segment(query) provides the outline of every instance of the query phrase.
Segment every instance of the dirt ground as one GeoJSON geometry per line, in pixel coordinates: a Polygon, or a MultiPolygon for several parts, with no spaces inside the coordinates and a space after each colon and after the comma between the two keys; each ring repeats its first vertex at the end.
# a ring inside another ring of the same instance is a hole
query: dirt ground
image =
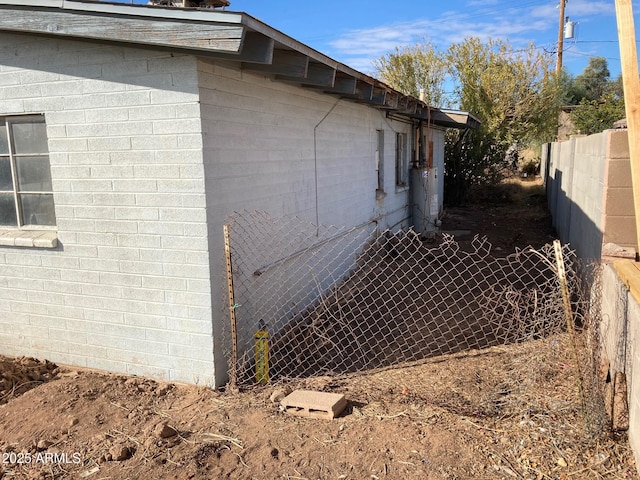
{"type": "Polygon", "coordinates": [[[521,180],[512,178],[499,187],[485,188],[478,192],[471,192],[469,201],[462,206],[446,208],[441,228],[442,232],[453,234],[457,242],[463,246],[471,241],[474,235],[486,236],[493,248],[491,253],[496,257],[505,256],[514,252],[516,248],[522,249],[529,246],[539,248],[557,238],[546,205],[545,190],[540,179],[521,180]]]}
{"type": "MultiPolygon", "coordinates": [[[[569,336],[563,334],[526,343],[435,357],[421,363],[350,376],[317,378],[259,388],[234,394],[196,387],[57,366],[44,360],[0,357],[0,479],[288,479],[371,479],[639,479],[625,433],[608,431],[597,395],[578,396],[579,377],[569,336]],[[269,397],[277,390],[300,388],[345,394],[348,408],[335,420],[296,418],[282,411],[269,397]]],[[[447,211],[443,229],[463,231],[461,242],[475,232],[488,234],[494,246],[509,254],[515,247],[547,243],[553,234],[538,186],[510,189],[508,203],[478,203],[447,211]]]]}

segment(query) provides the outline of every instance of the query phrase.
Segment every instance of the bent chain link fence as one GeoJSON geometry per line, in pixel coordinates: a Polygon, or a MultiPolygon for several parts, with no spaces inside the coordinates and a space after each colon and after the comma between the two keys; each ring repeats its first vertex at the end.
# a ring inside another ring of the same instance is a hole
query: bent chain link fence
{"type": "MultiPolygon", "coordinates": [[[[345,374],[421,360],[440,355],[531,340],[566,331],[568,325],[553,245],[548,245],[537,250],[526,248],[504,258],[495,258],[486,239],[475,237],[471,251],[463,251],[453,238],[444,234],[441,243],[425,243],[415,231],[378,231],[374,221],[349,229],[314,225],[297,218],[272,218],[265,212],[245,212],[233,214],[227,225],[232,275],[232,315],[235,319],[234,338],[224,338],[231,380],[245,386],[272,381],[321,375],[345,374]]],[[[589,305],[582,293],[575,255],[565,246],[561,251],[573,313],[579,317],[589,314],[589,305]]]]}

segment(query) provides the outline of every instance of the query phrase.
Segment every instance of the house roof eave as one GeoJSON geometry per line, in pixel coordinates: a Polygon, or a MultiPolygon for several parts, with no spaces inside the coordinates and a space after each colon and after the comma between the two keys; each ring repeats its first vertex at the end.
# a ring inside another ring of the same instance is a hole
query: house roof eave
{"type": "Polygon", "coordinates": [[[111,3],[86,0],[0,0],[0,31],[83,39],[108,43],[131,44],[140,47],[171,49],[199,56],[239,62],[242,69],[257,71],[283,82],[293,83],[409,118],[415,120],[430,121],[437,125],[449,128],[477,128],[479,122],[470,114],[431,107],[417,98],[406,95],[370,76],[360,72],[321,53],[245,13],[194,8],[177,8],[134,4],[111,3]]]}
{"type": "Polygon", "coordinates": [[[446,109],[438,109],[434,119],[436,124],[450,128],[465,129],[477,129],[481,126],[481,121],[469,112],[446,109]]]}

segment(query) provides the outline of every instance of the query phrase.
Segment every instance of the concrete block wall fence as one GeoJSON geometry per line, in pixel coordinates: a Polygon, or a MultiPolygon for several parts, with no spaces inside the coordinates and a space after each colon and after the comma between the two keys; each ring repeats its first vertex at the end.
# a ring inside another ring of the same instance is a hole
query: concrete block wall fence
{"type": "MultiPolygon", "coordinates": [[[[548,168],[546,172],[547,198],[557,231],[562,241],[570,244],[585,261],[601,261],[602,244],[611,243],[632,250],[636,248],[635,227],[627,130],[608,130],[601,133],[586,137],[575,137],[567,141],[543,147],[543,152],[549,152],[548,168]]],[[[634,262],[627,259],[602,264],[602,303],[600,333],[601,356],[609,362],[610,373],[625,372],[627,383],[627,398],[629,405],[629,438],[637,463],[640,463],[640,293],[640,272],[634,262]]]]}
{"type": "Polygon", "coordinates": [[[625,372],[627,384],[627,397],[629,408],[629,439],[636,460],[636,464],[640,464],[640,297],[640,271],[635,267],[628,269],[629,261],[625,269],[621,262],[603,265],[602,280],[602,310],[601,339],[602,357],[609,361],[609,372],[625,372]]]}
{"type": "Polygon", "coordinates": [[[571,245],[582,259],[600,259],[604,243],[613,243],[626,248],[635,248],[635,231],[627,134],[627,130],[608,130],[601,133],[589,136],[573,137],[566,141],[543,146],[543,158],[549,158],[545,175],[548,205],[552,215],[554,225],[561,240],[571,245]]]}

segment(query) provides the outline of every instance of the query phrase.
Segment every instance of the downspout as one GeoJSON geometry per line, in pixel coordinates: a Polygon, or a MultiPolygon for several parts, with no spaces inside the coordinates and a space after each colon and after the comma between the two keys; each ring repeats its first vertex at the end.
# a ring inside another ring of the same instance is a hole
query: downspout
{"type": "Polygon", "coordinates": [[[424,216],[425,237],[428,226],[431,221],[430,202],[431,201],[430,196],[432,193],[429,189],[429,181],[431,180],[432,170],[432,166],[429,162],[429,160],[433,154],[431,150],[431,109],[427,104],[427,127],[426,125],[427,132],[423,147],[423,159],[422,159],[424,168],[427,173],[423,183],[424,193],[424,199],[423,210],[425,217],[424,216]]]}
{"type": "Polygon", "coordinates": [[[313,133],[314,153],[314,173],[315,195],[315,215],[316,219],[317,237],[319,234],[319,228],[320,224],[319,219],[319,205],[318,182],[318,159],[317,136],[317,130],[321,124],[325,121],[337,106],[341,99],[339,97],[336,102],[322,118],[314,127],[313,133]]]}

